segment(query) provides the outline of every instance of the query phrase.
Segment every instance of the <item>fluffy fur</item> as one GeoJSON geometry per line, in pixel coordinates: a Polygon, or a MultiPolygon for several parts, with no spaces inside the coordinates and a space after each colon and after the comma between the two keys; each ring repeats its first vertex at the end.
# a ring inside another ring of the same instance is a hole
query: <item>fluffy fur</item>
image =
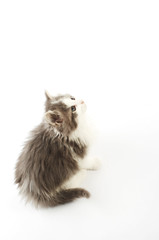
{"type": "Polygon", "coordinates": [[[96,168],[96,161],[91,161],[87,158],[87,154],[89,145],[89,138],[88,125],[86,119],[86,104],[81,100],[77,100],[73,97],[69,95],[60,95],[56,97],[52,97],[49,93],[46,92],[45,114],[42,123],[32,131],[30,138],[25,144],[22,152],[19,157],[16,167],[15,176],[15,183],[18,184],[20,191],[27,199],[32,201],[37,205],[50,207],[70,202],[77,198],[84,197],[89,198],[90,195],[88,191],[79,187],[81,181],[85,175],[85,169],[92,169],[96,168]]]}

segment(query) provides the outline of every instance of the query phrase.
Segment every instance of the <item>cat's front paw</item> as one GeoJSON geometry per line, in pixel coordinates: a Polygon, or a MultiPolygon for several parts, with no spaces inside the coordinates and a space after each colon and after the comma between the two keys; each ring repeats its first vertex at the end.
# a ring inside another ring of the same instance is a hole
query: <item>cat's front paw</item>
{"type": "Polygon", "coordinates": [[[93,158],[92,164],[91,165],[89,169],[87,170],[97,170],[101,168],[101,161],[97,158],[93,158]]]}

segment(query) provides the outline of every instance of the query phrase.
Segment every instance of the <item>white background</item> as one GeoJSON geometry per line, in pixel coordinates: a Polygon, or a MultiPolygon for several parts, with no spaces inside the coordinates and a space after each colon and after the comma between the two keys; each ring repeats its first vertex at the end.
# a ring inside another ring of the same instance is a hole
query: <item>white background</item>
{"type": "Polygon", "coordinates": [[[0,239],[7,240],[32,240],[39,239],[52,240],[71,239],[128,240],[132,239],[155,240],[159,239],[159,85],[159,10],[158,1],[135,0],[131,1],[86,1],[64,1],[0,0],[0,109],[1,113],[0,136],[1,143],[0,178],[0,212],[1,222],[0,239]],[[36,209],[22,201],[14,184],[14,169],[16,161],[29,131],[41,121],[44,111],[44,92],[45,88],[53,95],[60,93],[70,93],[85,100],[87,104],[89,113],[94,120],[99,133],[92,152],[102,160],[102,169],[96,172],[89,172],[87,177],[82,186],[91,192],[91,199],[80,199],[70,204],[51,209],[36,209]]]}

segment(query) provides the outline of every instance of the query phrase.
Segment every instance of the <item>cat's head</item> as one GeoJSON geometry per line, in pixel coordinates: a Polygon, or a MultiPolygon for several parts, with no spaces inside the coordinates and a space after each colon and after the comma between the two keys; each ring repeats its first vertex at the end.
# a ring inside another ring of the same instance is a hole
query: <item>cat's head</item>
{"type": "Polygon", "coordinates": [[[51,96],[46,90],[45,94],[46,96],[45,111],[46,109],[45,118],[46,122],[51,126],[53,126],[57,131],[61,133],[65,136],[69,136],[73,131],[77,129],[78,125],[83,118],[85,114],[86,110],[86,105],[83,100],[78,100],[74,97],[68,94],[64,95],[59,95],[55,97],[51,96]]]}

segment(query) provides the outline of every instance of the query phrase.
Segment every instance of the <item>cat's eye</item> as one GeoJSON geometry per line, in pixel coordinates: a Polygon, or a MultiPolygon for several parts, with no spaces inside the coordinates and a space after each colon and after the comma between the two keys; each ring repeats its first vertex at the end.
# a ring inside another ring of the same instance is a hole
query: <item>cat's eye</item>
{"type": "Polygon", "coordinates": [[[72,106],[71,108],[72,112],[75,112],[76,110],[76,106],[72,106]]]}
{"type": "Polygon", "coordinates": [[[71,100],[75,100],[75,98],[73,97],[71,97],[71,100]]]}

